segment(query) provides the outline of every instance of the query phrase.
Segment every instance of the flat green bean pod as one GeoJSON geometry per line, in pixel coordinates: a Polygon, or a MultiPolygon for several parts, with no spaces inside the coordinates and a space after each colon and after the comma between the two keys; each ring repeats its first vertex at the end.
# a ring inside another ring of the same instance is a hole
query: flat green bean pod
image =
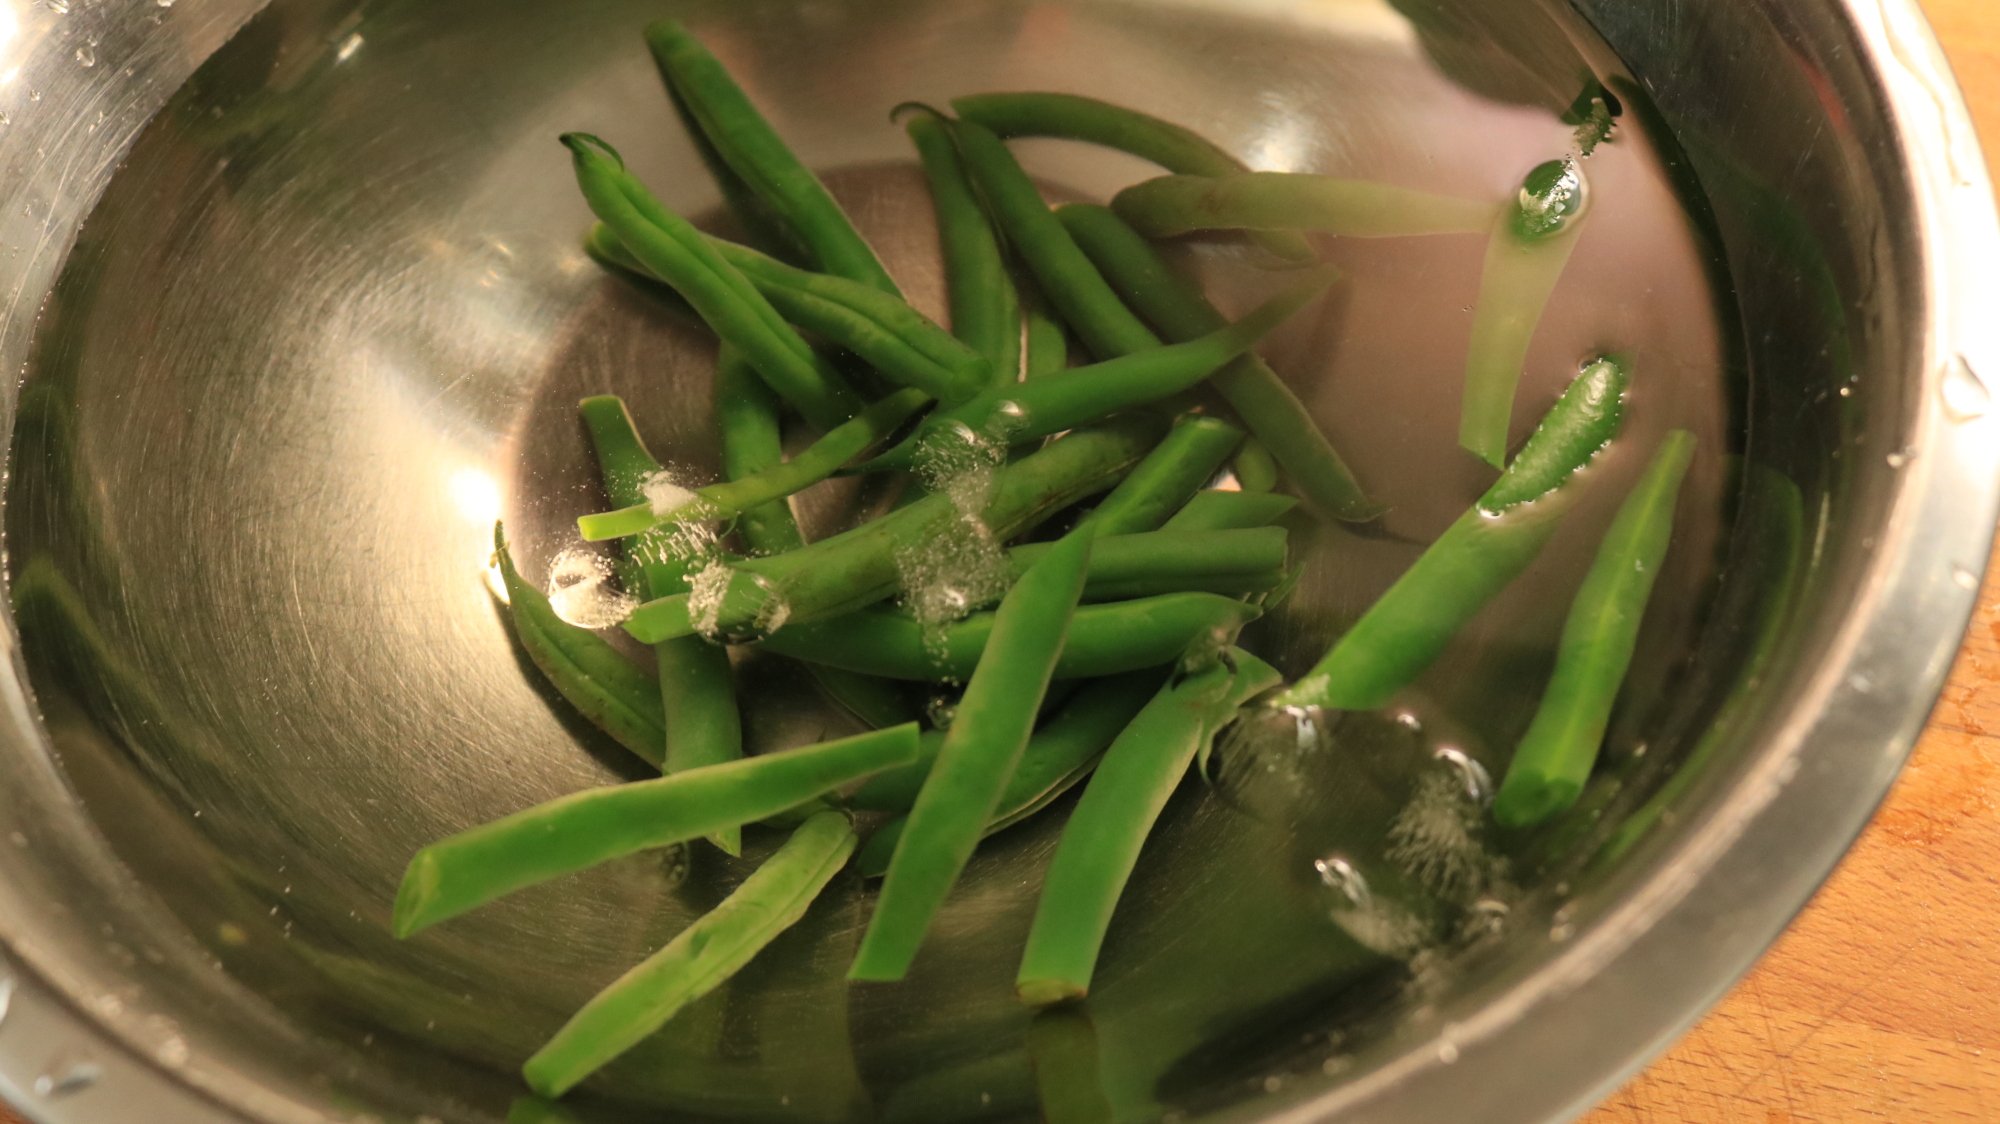
{"type": "Polygon", "coordinates": [[[1275,669],[1238,649],[1229,660],[1218,660],[1162,689],[1105,752],[1064,830],[1047,872],[1017,979],[1017,991],[1024,1002],[1039,1006],[1085,997],[1116,904],[1158,815],[1198,754],[1242,703],[1282,679],[1275,669]]]}
{"type": "Polygon", "coordinates": [[[796,829],[787,842],[720,903],[692,923],[657,952],[613,982],[576,1013],[522,1068],[529,1086],[544,1096],[559,1097],[605,1064],[660,1029],[680,1011],[727,980],[787,928],[796,923],[853,852],[857,838],[845,814],[828,811],[814,814],[796,829]]]}
{"type": "MultiPolygon", "coordinates": [[[[1122,151],[1154,163],[1172,173],[1221,177],[1249,171],[1244,163],[1208,139],[1184,127],[1133,109],[1081,95],[1043,92],[996,92],[956,98],[950,104],[961,117],[986,127],[1002,138],[1049,137],[1083,141],[1122,151]]],[[[1256,241],[1278,256],[1297,263],[1313,260],[1312,248],[1296,234],[1260,231],[1256,241]]]]}
{"type": "MultiPolygon", "coordinates": [[[[975,670],[995,628],[996,613],[977,613],[943,628],[941,636],[905,614],[874,609],[810,624],[789,625],[761,641],[761,648],[797,659],[890,678],[930,681],[963,680],[975,670]]],[[[1171,663],[1193,640],[1218,630],[1235,629],[1258,615],[1258,609],[1234,598],[1216,594],[1186,592],[1084,606],[1077,611],[1053,674],[1059,679],[1091,678],[1171,663]]]]}
{"type": "Polygon", "coordinates": [[[1658,571],[1671,539],[1675,506],[1694,451],[1694,436],[1683,429],[1671,432],[1612,523],[1575,598],[1562,633],[1554,669],[1535,716],[1515,752],[1493,804],[1494,818],[1506,828],[1531,827],[1570,807],[1580,795],[1597,758],[1612,709],[1638,641],[1639,631],[1658,571]]]}
{"type": "Polygon", "coordinates": [[[772,816],[883,769],[907,763],[918,753],[918,730],[915,723],[811,746],[694,769],[654,779],[576,792],[452,836],[422,849],[411,861],[397,897],[392,927],[403,938],[528,886],[643,850],[666,846],[772,816]]]}
{"type": "Polygon", "coordinates": [[[1208,230],[1280,230],[1315,231],[1344,236],[1383,237],[1486,232],[1500,208],[1490,203],[1424,192],[1371,181],[1349,180],[1307,173],[1253,172],[1218,178],[1175,175],[1156,178],[1122,190],[1111,205],[1122,218],[1148,237],[1168,237],[1208,230]]]}
{"type": "Polygon", "coordinates": [[[1380,706],[1432,663],[1460,627],[1536,558],[1571,504],[1559,488],[1613,438],[1620,423],[1629,376],[1623,362],[1607,358],[1592,362],[1569,386],[1507,469],[1475,506],[1446,530],[1304,677],[1274,700],[1272,706],[1371,709],[1380,706]]]}
{"type": "Polygon", "coordinates": [[[971,855],[1025,749],[1084,583],[1092,542],[1090,535],[1072,535],[1038,561],[1001,601],[988,644],[969,681],[930,774],[919,793],[878,895],[876,908],[849,974],[855,980],[895,980],[905,976],[936,914],[971,855]]]}

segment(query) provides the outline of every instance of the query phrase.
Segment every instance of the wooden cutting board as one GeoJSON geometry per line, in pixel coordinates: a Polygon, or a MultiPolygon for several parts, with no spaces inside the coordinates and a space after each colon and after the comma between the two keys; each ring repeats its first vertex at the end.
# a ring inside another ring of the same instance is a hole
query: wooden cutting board
{"type": "MultiPolygon", "coordinates": [[[[1831,1124],[1850,1121],[1896,1124],[1993,1124],[2000,1121],[2000,563],[1989,571],[1973,627],[1944,694],[1904,775],[1877,818],[1820,894],[1747,978],[1680,1043],[1585,1119],[1584,1124],[1831,1124]]],[[[1922,0],[1950,56],[1987,146],[1989,166],[2000,173],[2000,0],[1922,0]]],[[[18,1124],[1,1107],[0,1124],[18,1124]]]]}

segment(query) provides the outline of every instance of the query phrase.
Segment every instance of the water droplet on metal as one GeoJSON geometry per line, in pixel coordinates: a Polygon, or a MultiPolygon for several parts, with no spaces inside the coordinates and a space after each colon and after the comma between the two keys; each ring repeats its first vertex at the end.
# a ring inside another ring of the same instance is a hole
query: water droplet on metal
{"type": "Polygon", "coordinates": [[[71,0],[45,0],[45,6],[53,13],[59,15],[67,15],[71,9],[71,0]]]}
{"type": "Polygon", "coordinates": [[[1974,571],[1960,564],[1952,564],[1951,569],[1951,576],[1953,583],[1963,589],[1970,590],[1978,589],[1979,577],[1974,571]]]}
{"type": "Polygon", "coordinates": [[[340,44],[336,51],[336,62],[344,62],[350,59],[361,47],[365,41],[363,36],[358,32],[349,34],[340,44]]]}
{"type": "Polygon", "coordinates": [[[1838,396],[1842,398],[1852,398],[1853,390],[1852,386],[1841,386],[1837,392],[1838,396]]]}
{"type": "Polygon", "coordinates": [[[79,1093],[95,1084],[102,1076],[101,1067],[87,1057],[72,1053],[62,1053],[48,1063],[32,1082],[33,1092],[45,1099],[58,1099],[79,1093]]]}
{"type": "Polygon", "coordinates": [[[1483,805],[1491,799],[1493,786],[1491,776],[1486,768],[1457,747],[1447,745],[1438,747],[1434,752],[1434,759],[1457,774],[1463,792],[1468,800],[1483,805]]]}
{"type": "Polygon", "coordinates": [[[1915,459],[1918,453],[1914,446],[1906,446],[1906,447],[1893,451],[1886,455],[1885,460],[1891,468],[1900,469],[1905,467],[1915,459]]]}
{"type": "Polygon", "coordinates": [[[87,42],[78,47],[74,54],[76,61],[82,66],[87,68],[92,67],[96,64],[97,60],[94,43],[87,42]]]}
{"type": "Polygon", "coordinates": [[[1962,355],[1956,357],[1947,367],[1940,389],[1941,396],[1946,414],[1955,421],[1969,421],[1985,416],[1992,408],[1992,392],[1972,367],[1968,359],[1962,355]]]}
{"type": "Polygon", "coordinates": [[[162,8],[171,8],[175,2],[175,0],[155,0],[156,6],[162,8]]]}

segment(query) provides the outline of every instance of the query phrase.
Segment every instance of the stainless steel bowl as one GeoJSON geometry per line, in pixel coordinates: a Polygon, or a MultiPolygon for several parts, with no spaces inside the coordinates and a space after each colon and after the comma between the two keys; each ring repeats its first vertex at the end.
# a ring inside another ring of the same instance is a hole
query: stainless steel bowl
{"type": "MultiPolygon", "coordinates": [[[[0,364],[26,378],[4,401],[12,446],[5,513],[13,604],[0,692],[0,1094],[37,1122],[538,1120],[508,1069],[581,998],[699,909],[728,871],[639,860],[503,905],[407,946],[385,937],[390,890],[411,849],[455,827],[619,772],[533,688],[476,578],[493,514],[545,545],[590,494],[568,402],[606,381],[631,396],[677,460],[705,461],[699,338],[593,274],[571,242],[582,218],[551,135],[571,126],[618,134],[650,169],[688,169],[633,33],[658,5],[214,0],[12,0],[0,9],[0,364]]],[[[1894,778],[1960,640],[2000,504],[2000,437],[1987,378],[2000,373],[2000,235],[1980,155],[1937,48],[1911,0],[1519,0],[1189,0],[1177,3],[690,1],[673,6],[725,45],[753,88],[900,262],[928,259],[920,197],[881,111],[902,98],[1043,82],[1103,91],[1188,115],[1265,164],[1457,150],[1439,105],[1558,105],[1581,58],[1623,63],[1626,110],[1646,120],[1697,212],[1692,236],[1734,284],[1721,308],[1648,339],[1654,355],[1718,351],[1736,386],[1746,484],[1696,661],[1590,825],[1527,872],[1506,923],[1396,974],[1332,926],[1292,839],[1242,830],[1195,805],[1176,812],[1109,954],[1089,1040],[1051,1030],[1055,1050],[1093,1049],[1118,1102],[1212,1120],[1542,1121],[1581,1111],[1687,1025],[1754,959],[1825,876],[1894,778]]],[[[1049,846],[1048,832],[1011,837],[973,876],[909,987],[849,993],[837,980],[860,918],[857,894],[837,894],[742,980],[624,1065],[618,1098],[583,1102],[575,1118],[898,1119],[1015,1119],[1035,1112],[1027,1026],[999,987],[1023,925],[1022,861],[1049,846]]],[[[805,697],[752,715],[758,739],[809,737],[832,720],[805,697]]],[[[1059,180],[1095,192],[1121,169],[1091,165],[1059,180]]],[[[710,202],[691,173],[665,184],[682,206],[710,202]]]]}

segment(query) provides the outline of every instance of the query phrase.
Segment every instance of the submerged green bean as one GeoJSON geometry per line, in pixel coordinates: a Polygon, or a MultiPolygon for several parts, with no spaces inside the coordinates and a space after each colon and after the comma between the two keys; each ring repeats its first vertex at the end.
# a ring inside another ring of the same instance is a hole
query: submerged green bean
{"type": "Polygon", "coordinates": [[[1243,443],[1230,463],[1241,491],[1262,493],[1274,491],[1279,483],[1279,470],[1277,462],[1268,448],[1261,441],[1251,438],[1243,443]]]}
{"type": "MultiPolygon", "coordinates": [[[[1322,514],[1348,521],[1366,521],[1380,514],[1302,402],[1269,366],[1254,354],[1244,354],[1216,373],[1209,382],[1288,473],[1293,484],[1322,514]]],[[[1227,322],[1220,311],[1208,300],[1197,283],[1177,271],[1153,245],[1109,208],[1078,204],[1058,208],[1058,216],[1077,243],[1131,305],[1169,339],[1192,339],[1227,322]]]]}
{"type": "Polygon", "coordinates": [[[579,532],[587,542],[623,538],[684,522],[727,519],[763,504],[782,499],[830,477],[851,460],[890,437],[906,421],[931,403],[930,395],[912,388],[894,392],[830,431],[796,457],[751,474],[684,493],[675,504],[664,510],[651,498],[611,511],[582,516],[578,521],[579,532]]]}
{"type": "Polygon", "coordinates": [[[1095,963],[1118,900],[1157,817],[1199,753],[1243,702],[1282,679],[1274,668],[1238,649],[1229,660],[1218,660],[1162,689],[1106,750],[1069,819],[1048,869],[1015,986],[1023,1001],[1038,1007],[1087,995],[1095,963]]]}
{"type": "Polygon", "coordinates": [[[517,639],[547,680],[580,714],[648,764],[661,766],[668,741],[658,685],[595,632],[558,618],[545,594],[522,580],[509,553],[502,528],[495,525],[494,559],[507,594],[508,613],[517,639]]]}
{"type": "MultiPolygon", "coordinates": [[[[786,626],[763,640],[760,647],[796,659],[889,678],[929,681],[963,679],[973,672],[990,642],[997,614],[975,613],[940,630],[927,628],[909,615],[871,609],[813,623],[786,626]]],[[[1208,593],[1183,592],[1085,606],[1078,610],[1054,671],[1062,679],[1091,678],[1170,663],[1194,639],[1218,630],[1237,627],[1258,615],[1258,609],[1232,597],[1208,593]]]]}
{"type": "Polygon", "coordinates": [[[1380,706],[1433,662],[1459,628],[1536,558],[1571,503],[1559,487],[1613,437],[1620,423],[1629,376],[1623,362],[1607,358],[1592,362],[1569,386],[1507,469],[1475,506],[1445,531],[1304,677],[1274,700],[1274,706],[1370,709],[1380,706]]]}
{"type": "Polygon", "coordinates": [[[730,978],[782,932],[797,922],[854,850],[857,838],[845,814],[828,811],[811,815],[780,848],[727,897],[676,935],[668,944],[613,982],[568,1020],[555,1036],[529,1059],[521,1071],[529,1086],[544,1096],[559,1097],[596,1070],[657,1031],[685,1007],[730,978]]]}
{"type": "Polygon", "coordinates": [[[1217,531],[1268,526],[1275,523],[1297,506],[1298,501],[1292,497],[1270,493],[1250,493],[1238,491],[1205,490],[1197,493],[1161,525],[1163,530],[1172,532],[1217,531]]]}
{"type": "Polygon", "coordinates": [[[1002,248],[966,174],[948,128],[931,113],[912,114],[904,127],[917,151],[931,192],[943,261],[953,333],[990,361],[991,385],[1008,385],[1018,379],[1022,356],[1021,306],[1002,248]]]}
{"type": "Polygon", "coordinates": [[[918,728],[908,723],[892,729],[691,770],[655,779],[576,792],[457,834],[424,848],[412,859],[397,896],[392,927],[403,938],[520,889],[633,853],[684,841],[769,817],[878,771],[907,763],[917,755],[918,728]]]}
{"type": "Polygon", "coordinates": [[[751,283],[717,253],[704,235],[659,204],[625,169],[615,150],[594,137],[572,133],[561,138],[572,151],[577,180],[590,207],[647,270],[672,285],[724,342],[738,347],[764,380],[818,428],[829,429],[852,416],[861,406],[851,387],[788,326],[751,283]]]}
{"type": "MultiPolygon", "coordinates": [[[[1286,569],[1288,533],[1281,527],[1263,527],[1220,531],[1157,531],[1103,535],[1093,551],[1084,595],[1087,600],[1112,600],[1178,592],[1248,593],[1260,589],[1264,581],[1286,569]]],[[[1008,562],[1018,576],[1053,547],[1046,542],[1017,546],[1008,551],[1008,562]]]]}
{"type": "Polygon", "coordinates": [[[1214,476],[1244,438],[1241,430],[1217,418],[1194,415],[1181,419],[1162,442],[1102,501],[1079,522],[1101,535],[1121,535],[1156,529],[1214,476]]]}
{"type": "Polygon", "coordinates": [[[1069,344],[1067,332],[1037,291],[1023,297],[1023,380],[1032,380],[1064,372],[1069,367],[1069,344]]]}
{"type": "Polygon", "coordinates": [[[1308,173],[1250,172],[1219,178],[1177,175],[1161,177],[1126,188],[1114,198],[1112,206],[1119,216],[1148,237],[1168,237],[1208,230],[1278,230],[1315,231],[1353,237],[1385,237],[1485,232],[1500,208],[1490,203],[1429,193],[1371,181],[1348,180],[1308,173]]]}
{"type": "Polygon", "coordinates": [[[823,270],[894,293],[899,291],[877,257],[815,175],[800,162],[717,59],[677,21],[666,19],[647,25],[644,34],[659,70],[717,154],[776,214],[781,215],[823,270]]]}
{"type": "Polygon", "coordinates": [[[1093,355],[1104,360],[1160,346],[1160,340],[1132,313],[1071,238],[1003,142],[988,129],[968,120],[953,124],[952,132],[969,175],[978,187],[988,211],[1018,258],[1025,264],[1043,294],[1093,355]]]}
{"type": "MultiPolygon", "coordinates": [[[[1051,137],[1094,143],[1145,159],[1172,173],[1218,177],[1247,172],[1248,166],[1212,142],[1189,129],[1142,112],[1081,95],[1043,92],[998,92],[955,98],[951,106],[964,119],[983,125],[1002,138],[1051,137]]],[[[1257,242],[1279,256],[1298,263],[1313,260],[1312,247],[1295,233],[1259,232],[1257,242]]]]}
{"type": "Polygon", "coordinates": [[[1532,722],[1517,748],[1493,803],[1494,819],[1507,828],[1531,827],[1570,807],[1580,794],[1596,760],[1613,706],[1631,660],[1657,573],[1671,540],[1675,506],[1694,451],[1694,436],[1683,429],[1672,432],[1620,509],[1574,599],[1559,644],[1554,669],[1532,722]]]}
{"type": "Polygon", "coordinates": [[[886,981],[904,977],[936,914],[972,853],[1024,751],[1083,586],[1092,545],[1091,536],[1073,534],[1031,567],[1002,600],[987,647],[969,681],[931,772],[920,791],[880,891],[874,913],[848,976],[852,979],[886,981]]]}
{"type": "MultiPolygon", "coordinates": [[[[706,634],[725,636],[754,636],[771,630],[773,618],[787,628],[862,608],[893,595],[901,587],[896,552],[927,547],[948,525],[963,517],[947,495],[937,494],[863,525],[786,554],[743,561],[728,568],[698,606],[706,634]]],[[[1159,423],[1135,415],[1065,435],[1034,454],[996,469],[980,518],[996,539],[1002,542],[1053,513],[1108,487],[1153,445],[1159,423]]],[[[688,596],[648,601],[625,620],[626,631],[646,643],[697,631],[688,596]]]]}

